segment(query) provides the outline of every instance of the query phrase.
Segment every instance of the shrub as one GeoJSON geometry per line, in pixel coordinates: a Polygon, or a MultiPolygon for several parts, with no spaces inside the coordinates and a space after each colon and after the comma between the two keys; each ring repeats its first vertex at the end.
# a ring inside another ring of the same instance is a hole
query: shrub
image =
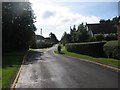
{"type": "Polygon", "coordinates": [[[105,53],[108,57],[112,57],[118,59],[120,59],[120,41],[115,40],[117,41],[109,41],[104,45],[103,49],[105,53]]]}
{"type": "Polygon", "coordinates": [[[91,42],[95,42],[96,41],[96,37],[89,37],[88,41],[91,42]]]}
{"type": "Polygon", "coordinates": [[[97,41],[101,41],[104,40],[104,35],[100,33],[101,34],[96,34],[95,37],[97,41]]]}
{"type": "Polygon", "coordinates": [[[113,40],[117,40],[117,36],[116,35],[111,33],[112,34],[108,34],[105,38],[105,40],[109,41],[113,40]]]}
{"type": "Polygon", "coordinates": [[[67,51],[78,53],[92,56],[97,57],[101,57],[105,56],[105,55],[103,51],[103,45],[107,42],[89,42],[85,43],[72,43],[66,44],[66,47],[67,51]]]}
{"type": "Polygon", "coordinates": [[[61,51],[61,47],[62,46],[58,45],[58,49],[57,47],[59,54],[61,51]]]}
{"type": "Polygon", "coordinates": [[[31,48],[36,49],[37,49],[40,48],[38,49],[43,48],[48,48],[53,46],[55,44],[51,43],[46,43],[40,42],[42,43],[34,43],[31,47],[31,48]]]}

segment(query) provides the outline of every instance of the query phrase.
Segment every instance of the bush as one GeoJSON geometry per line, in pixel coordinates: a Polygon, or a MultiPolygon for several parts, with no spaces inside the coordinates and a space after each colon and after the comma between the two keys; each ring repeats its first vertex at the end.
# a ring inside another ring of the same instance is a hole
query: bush
{"type": "Polygon", "coordinates": [[[29,48],[37,49],[48,48],[53,46],[55,44],[51,43],[46,43],[40,42],[42,43],[35,43],[29,48]]]}
{"type": "Polygon", "coordinates": [[[59,53],[61,53],[61,47],[62,46],[58,45],[58,49],[57,47],[59,53]]]}
{"type": "Polygon", "coordinates": [[[116,35],[111,33],[112,34],[107,35],[105,38],[105,40],[109,41],[113,40],[117,40],[117,36],[116,35]]]}
{"type": "Polygon", "coordinates": [[[96,37],[89,37],[88,42],[95,42],[96,41],[96,37]]]}
{"type": "Polygon", "coordinates": [[[105,55],[103,49],[103,45],[107,42],[88,42],[86,43],[72,43],[66,44],[66,47],[67,51],[78,53],[88,55],[95,57],[104,57],[105,55]]]}
{"type": "Polygon", "coordinates": [[[101,41],[104,40],[104,35],[100,33],[101,34],[96,34],[95,37],[97,41],[101,41]]]}
{"type": "Polygon", "coordinates": [[[105,53],[108,57],[117,58],[115,59],[120,59],[120,41],[116,41],[118,40],[114,41],[109,41],[104,45],[103,49],[105,53]]]}

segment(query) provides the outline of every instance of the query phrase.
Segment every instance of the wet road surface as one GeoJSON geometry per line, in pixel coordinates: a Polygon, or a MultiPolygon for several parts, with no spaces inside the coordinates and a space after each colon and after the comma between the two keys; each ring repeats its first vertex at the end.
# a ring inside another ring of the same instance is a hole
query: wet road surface
{"type": "Polygon", "coordinates": [[[24,64],[19,78],[17,83],[16,84],[15,88],[117,88],[118,86],[118,73],[110,69],[94,64],[87,62],[81,61],[80,59],[76,59],[68,56],[58,55],[53,53],[53,52],[55,48],[54,46],[46,51],[36,50],[29,53],[28,54],[26,57],[25,63],[24,64]]]}

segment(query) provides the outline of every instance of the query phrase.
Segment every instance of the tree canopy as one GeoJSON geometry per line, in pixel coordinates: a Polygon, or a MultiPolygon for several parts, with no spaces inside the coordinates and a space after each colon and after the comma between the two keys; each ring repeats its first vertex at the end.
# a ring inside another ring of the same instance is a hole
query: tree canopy
{"type": "Polygon", "coordinates": [[[14,51],[19,50],[23,50],[28,49],[31,42],[35,34],[34,32],[36,29],[35,24],[34,26],[35,18],[34,13],[31,7],[31,4],[28,2],[3,2],[2,5],[2,40],[3,52],[14,51]]]}
{"type": "Polygon", "coordinates": [[[51,42],[55,44],[58,43],[58,40],[56,36],[54,36],[56,35],[51,32],[49,35],[50,39],[51,42]]]}
{"type": "MultiPolygon", "coordinates": [[[[74,43],[87,42],[100,41],[105,40],[109,40],[107,41],[112,40],[116,40],[117,39],[115,33],[111,33],[106,36],[102,35],[104,34],[98,33],[97,35],[93,36],[92,33],[87,30],[87,23],[84,25],[83,23],[79,24],[77,28],[76,27],[74,24],[73,29],[70,25],[70,34],[69,34],[65,32],[64,33],[61,39],[61,43],[65,44],[66,43],[74,43]]],[[[117,24],[118,17],[116,17],[112,18],[110,21],[110,19],[106,20],[102,19],[101,18],[100,23],[106,23],[112,26],[116,27],[116,22],[117,24]]]]}
{"type": "Polygon", "coordinates": [[[84,42],[88,40],[89,36],[86,26],[87,25],[85,25],[82,23],[78,25],[78,28],[76,28],[75,24],[72,29],[70,26],[70,34],[68,34],[65,32],[62,37],[61,40],[62,43],[73,43],[84,42]]]}

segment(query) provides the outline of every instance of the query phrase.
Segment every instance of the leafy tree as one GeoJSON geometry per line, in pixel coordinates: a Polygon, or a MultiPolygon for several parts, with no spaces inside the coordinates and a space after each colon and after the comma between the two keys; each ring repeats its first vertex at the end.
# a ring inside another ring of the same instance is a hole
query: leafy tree
{"type": "Polygon", "coordinates": [[[86,26],[86,24],[85,26],[82,22],[78,27],[77,30],[75,24],[72,29],[70,26],[70,34],[66,34],[65,32],[61,40],[65,42],[63,43],[69,43],[70,42],[75,43],[84,42],[88,40],[89,36],[86,26]]]}
{"type": "Polygon", "coordinates": [[[71,35],[66,33],[65,31],[61,39],[61,44],[62,42],[64,46],[66,43],[68,43],[72,42],[71,37],[71,35]]]}
{"type": "Polygon", "coordinates": [[[110,20],[111,19],[106,20],[102,19],[99,21],[102,22],[116,26],[116,22],[117,24],[118,17],[116,17],[118,16],[114,17],[110,20]]]}
{"type": "Polygon", "coordinates": [[[58,40],[56,36],[54,36],[56,35],[51,32],[49,35],[51,42],[55,44],[58,43],[58,40]]]}
{"type": "Polygon", "coordinates": [[[83,32],[85,29],[85,27],[83,23],[82,23],[78,25],[78,30],[76,31],[83,32]]]}
{"type": "Polygon", "coordinates": [[[34,32],[36,29],[36,27],[34,25],[35,19],[33,11],[31,7],[31,4],[28,2],[3,2],[2,5],[2,40],[3,48],[3,52],[14,51],[19,50],[23,50],[28,49],[30,44],[31,44],[35,34],[34,32]]]}
{"type": "Polygon", "coordinates": [[[78,26],[78,31],[77,29],[78,33],[79,37],[78,35],[78,41],[80,42],[84,42],[88,40],[89,36],[86,26],[87,25],[84,25],[83,23],[78,26]]]}
{"type": "Polygon", "coordinates": [[[76,26],[74,24],[73,29],[70,27],[70,31],[71,29],[70,33],[72,41],[72,42],[76,42],[77,40],[76,41],[77,35],[76,30],[76,26]]]}

